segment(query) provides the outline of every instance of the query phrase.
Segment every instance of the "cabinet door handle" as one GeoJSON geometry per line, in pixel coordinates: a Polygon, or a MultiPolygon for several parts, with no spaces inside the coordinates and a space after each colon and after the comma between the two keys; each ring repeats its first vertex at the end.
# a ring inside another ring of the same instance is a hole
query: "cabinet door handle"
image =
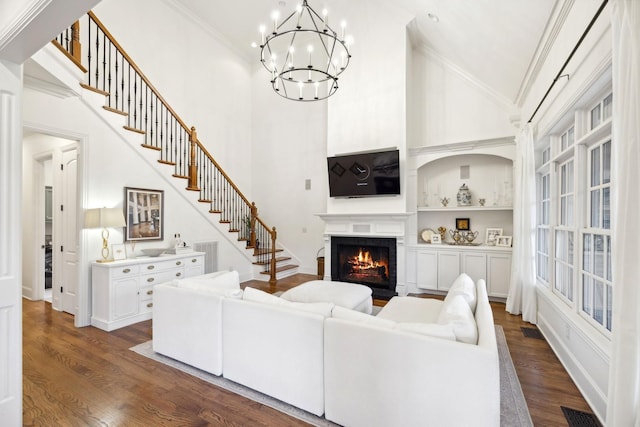
{"type": "Polygon", "coordinates": [[[123,269],[122,272],[126,274],[126,273],[130,273],[131,271],[131,269],[127,268],[123,269]]]}
{"type": "Polygon", "coordinates": [[[148,303],[146,306],[149,308],[153,307],[153,303],[148,303]]]}
{"type": "Polygon", "coordinates": [[[179,277],[183,274],[181,272],[177,272],[176,275],[176,277],[179,277]]]}
{"type": "Polygon", "coordinates": [[[183,263],[181,261],[177,261],[176,264],[178,266],[179,266],[183,263]]]}
{"type": "Polygon", "coordinates": [[[198,259],[195,259],[195,258],[190,261],[193,263],[199,262],[198,261],[198,259]]]}
{"type": "Polygon", "coordinates": [[[154,281],[155,279],[152,277],[151,277],[147,279],[147,283],[148,281],[149,283],[154,281]]]}
{"type": "Polygon", "coordinates": [[[152,270],[156,267],[154,265],[150,265],[148,266],[147,267],[148,270],[152,270]]]}
{"type": "Polygon", "coordinates": [[[153,294],[153,290],[148,290],[147,293],[147,295],[152,295],[153,294]]]}

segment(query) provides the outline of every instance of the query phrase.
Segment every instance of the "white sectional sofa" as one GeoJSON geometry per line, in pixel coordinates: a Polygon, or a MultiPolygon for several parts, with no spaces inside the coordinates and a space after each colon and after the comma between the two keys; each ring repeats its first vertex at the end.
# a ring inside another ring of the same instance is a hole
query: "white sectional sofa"
{"type": "Polygon", "coordinates": [[[467,321],[472,312],[464,313],[464,297],[459,294],[460,288],[454,283],[445,301],[408,297],[394,297],[373,320],[359,315],[338,313],[325,321],[324,361],[325,365],[325,417],[344,426],[475,426],[500,426],[500,393],[498,356],[493,318],[484,281],[480,279],[475,285],[466,274],[456,280],[474,288],[477,298],[474,316],[475,325],[467,321]]]}
{"type": "Polygon", "coordinates": [[[153,350],[196,367],[239,383],[345,426],[431,425],[446,426],[498,426],[500,422],[498,358],[493,321],[484,281],[475,283],[464,274],[456,280],[444,301],[410,297],[394,297],[376,317],[328,302],[294,302],[251,288],[241,291],[236,272],[225,272],[158,285],[154,288],[153,350]]]}

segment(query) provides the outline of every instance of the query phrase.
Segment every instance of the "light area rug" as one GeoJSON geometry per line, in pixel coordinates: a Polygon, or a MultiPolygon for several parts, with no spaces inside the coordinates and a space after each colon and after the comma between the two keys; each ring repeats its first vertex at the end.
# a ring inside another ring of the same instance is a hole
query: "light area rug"
{"type": "MultiPolygon", "coordinates": [[[[213,375],[153,351],[151,340],[130,348],[136,353],[177,369],[207,382],[211,384],[272,408],[313,425],[322,427],[338,425],[321,417],[316,416],[300,409],[224,378],[213,375]]],[[[501,427],[528,427],[533,425],[519,381],[508,349],[504,332],[501,326],[496,325],[496,334],[500,364],[501,420],[501,427]]]]}

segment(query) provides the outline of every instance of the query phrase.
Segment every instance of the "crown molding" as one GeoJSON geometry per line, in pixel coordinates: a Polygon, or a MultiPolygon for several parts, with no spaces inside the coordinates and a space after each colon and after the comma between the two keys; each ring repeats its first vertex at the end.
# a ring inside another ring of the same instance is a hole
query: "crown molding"
{"type": "Polygon", "coordinates": [[[553,18],[549,20],[545,33],[528,68],[517,95],[515,103],[520,107],[530,92],[534,83],[538,78],[543,67],[546,62],[553,47],[557,41],[561,30],[564,25],[576,0],[558,0],[552,14],[553,18]]]}

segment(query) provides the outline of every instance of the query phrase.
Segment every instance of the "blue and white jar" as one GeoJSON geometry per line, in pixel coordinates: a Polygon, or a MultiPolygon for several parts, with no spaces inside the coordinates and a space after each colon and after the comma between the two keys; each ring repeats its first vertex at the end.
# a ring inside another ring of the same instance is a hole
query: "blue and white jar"
{"type": "Polygon", "coordinates": [[[467,184],[463,184],[459,189],[458,193],[457,194],[457,202],[458,206],[470,206],[471,204],[471,193],[469,189],[466,185],[467,184]]]}

